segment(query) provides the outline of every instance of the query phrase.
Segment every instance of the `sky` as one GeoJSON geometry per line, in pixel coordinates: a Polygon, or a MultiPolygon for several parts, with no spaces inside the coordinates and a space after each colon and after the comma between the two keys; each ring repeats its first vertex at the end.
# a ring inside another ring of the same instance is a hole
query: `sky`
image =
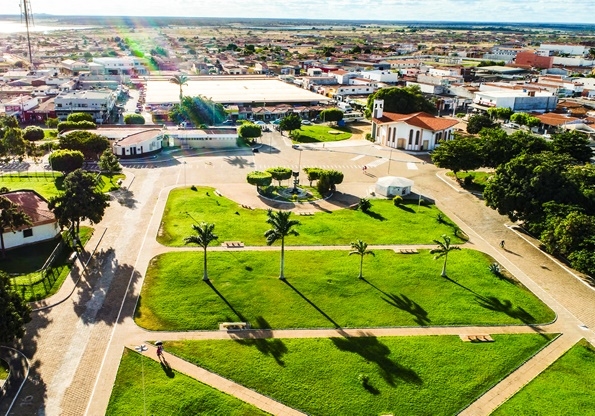
{"type": "MultiPolygon", "coordinates": [[[[595,23],[595,0],[395,0],[211,0],[104,0],[92,2],[67,0],[30,0],[32,12],[59,15],[162,16],[297,18],[352,20],[383,20],[507,22],[552,23],[595,23]]],[[[2,4],[1,14],[20,14],[19,4],[22,0],[1,0],[2,4]]]]}

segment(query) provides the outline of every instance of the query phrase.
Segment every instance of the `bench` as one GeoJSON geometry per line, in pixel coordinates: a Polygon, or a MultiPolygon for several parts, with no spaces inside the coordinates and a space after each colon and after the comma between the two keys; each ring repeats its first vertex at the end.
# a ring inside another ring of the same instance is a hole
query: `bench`
{"type": "Polygon", "coordinates": [[[217,190],[214,191],[217,196],[221,197],[222,196],[220,192],[217,190]]]}
{"type": "Polygon", "coordinates": [[[247,209],[252,210],[255,209],[250,206],[243,204],[242,203],[241,207],[247,209]]]}
{"type": "Polygon", "coordinates": [[[418,254],[418,250],[416,249],[402,249],[398,251],[400,252],[398,253],[403,254],[418,254]]]}
{"type": "Polygon", "coordinates": [[[234,331],[241,330],[250,329],[250,324],[245,322],[224,322],[219,324],[219,330],[234,331]]]}
{"type": "Polygon", "coordinates": [[[488,334],[483,335],[479,334],[481,335],[460,335],[460,338],[465,342],[494,342],[493,338],[488,334]]]}
{"type": "Polygon", "coordinates": [[[314,214],[314,212],[299,212],[298,215],[303,216],[313,216],[314,214]]]}
{"type": "Polygon", "coordinates": [[[224,247],[231,248],[243,248],[245,243],[233,241],[227,241],[229,242],[225,242],[222,244],[224,247]]]}

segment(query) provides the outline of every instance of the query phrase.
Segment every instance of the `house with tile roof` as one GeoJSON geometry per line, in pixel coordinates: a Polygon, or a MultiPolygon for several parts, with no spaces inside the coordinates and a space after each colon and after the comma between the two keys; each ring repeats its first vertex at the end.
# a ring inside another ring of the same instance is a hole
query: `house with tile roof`
{"type": "Polygon", "coordinates": [[[14,232],[9,229],[2,230],[5,249],[18,247],[48,240],[55,238],[60,231],[55,215],[48,209],[48,201],[36,192],[31,190],[20,190],[2,194],[2,196],[8,199],[19,207],[23,212],[30,217],[31,225],[18,228],[14,232]]]}
{"type": "Polygon", "coordinates": [[[387,112],[383,112],[384,100],[375,100],[374,104],[372,122],[372,137],[376,143],[388,147],[413,151],[427,151],[435,149],[443,140],[450,140],[454,138],[454,128],[459,122],[453,119],[438,117],[432,115],[424,112],[420,112],[409,114],[403,114],[387,112]]]}

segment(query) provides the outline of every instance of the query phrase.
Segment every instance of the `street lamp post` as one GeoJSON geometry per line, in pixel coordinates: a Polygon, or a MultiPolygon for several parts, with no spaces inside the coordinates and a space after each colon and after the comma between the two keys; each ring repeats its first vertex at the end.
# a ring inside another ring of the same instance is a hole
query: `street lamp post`
{"type": "Polygon", "coordinates": [[[186,186],[186,166],[187,162],[185,160],[183,163],[184,180],[184,186],[186,186]]]}
{"type": "Polygon", "coordinates": [[[390,174],[390,170],[392,158],[392,153],[393,149],[391,146],[390,151],[389,160],[388,171],[389,176],[390,174]]]}

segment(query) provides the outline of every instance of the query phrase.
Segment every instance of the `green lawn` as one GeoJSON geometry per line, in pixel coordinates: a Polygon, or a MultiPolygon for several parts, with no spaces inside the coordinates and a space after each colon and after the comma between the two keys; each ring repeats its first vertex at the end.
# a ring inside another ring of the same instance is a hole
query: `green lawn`
{"type": "MultiPolygon", "coordinates": [[[[437,223],[436,218],[440,210],[434,206],[405,205],[396,208],[390,200],[379,199],[372,201],[371,213],[366,214],[358,210],[345,209],[327,212],[319,212],[312,216],[295,216],[302,224],[296,228],[301,236],[287,238],[286,245],[347,245],[358,238],[370,244],[431,244],[443,234],[451,235],[453,243],[460,243],[461,239],[453,236],[453,223],[447,219],[449,224],[437,223]]],[[[175,189],[170,192],[157,240],[162,244],[170,246],[184,246],[184,238],[192,234],[192,224],[203,221],[211,222],[216,225],[215,232],[219,237],[219,241],[241,241],[248,245],[266,245],[264,234],[269,227],[265,210],[256,209],[252,210],[243,208],[237,203],[226,198],[217,196],[212,188],[198,187],[196,192],[189,188],[175,189]]]]}
{"type": "Polygon", "coordinates": [[[107,410],[106,415],[155,415],[164,416],[168,415],[185,416],[205,415],[232,416],[248,416],[265,415],[268,414],[236,398],[223,393],[176,371],[164,367],[159,363],[151,359],[144,358],[138,353],[125,349],[123,355],[107,410]]]}
{"type": "Polygon", "coordinates": [[[467,343],[454,336],[337,338],[191,341],[165,342],[165,350],[295,408],[315,416],[356,415],[454,415],[548,343],[551,336],[529,334],[525,335],[496,335],[494,343],[467,343]],[[359,380],[368,377],[367,385],[359,380]]]}
{"type": "Polygon", "coordinates": [[[493,416],[518,415],[542,415],[552,416],[579,415],[584,416],[595,415],[593,385],[595,385],[595,348],[583,339],[547,369],[494,412],[493,416]]]}
{"type": "MultiPolygon", "coordinates": [[[[461,186],[471,191],[483,192],[489,180],[493,177],[494,173],[492,172],[472,171],[467,172],[458,172],[457,177],[460,181],[461,186]]],[[[454,174],[448,171],[447,176],[454,178],[454,174]]]]}
{"type": "Polygon", "coordinates": [[[293,141],[295,143],[304,143],[323,142],[342,141],[351,138],[352,134],[349,127],[342,127],[322,125],[302,125],[301,129],[293,132],[299,132],[299,137],[295,137],[293,141]]]}
{"type": "MultiPolygon", "coordinates": [[[[7,187],[10,191],[14,191],[23,189],[34,190],[45,198],[48,199],[59,194],[63,189],[63,175],[59,172],[27,172],[29,173],[0,175],[0,187],[7,187]]],[[[102,192],[107,192],[111,190],[115,187],[117,190],[117,180],[121,178],[126,178],[124,174],[114,175],[111,179],[107,176],[102,174],[99,181],[102,192]]]]}
{"type": "Polygon", "coordinates": [[[8,363],[7,363],[3,360],[0,359],[0,380],[5,380],[8,378],[9,372],[9,368],[8,363]]]}
{"type": "Polygon", "coordinates": [[[162,254],[152,260],[145,279],[136,315],[137,324],[151,330],[171,330],[176,331],[217,329],[220,322],[233,321],[248,321],[256,328],[376,327],[391,326],[502,324],[541,323],[553,320],[554,313],[523,287],[498,278],[489,272],[488,265],[494,261],[485,254],[472,250],[461,250],[450,254],[448,273],[451,280],[440,277],[442,260],[435,261],[427,250],[416,254],[397,254],[389,250],[380,250],[364,260],[364,280],[358,279],[359,256],[348,256],[348,251],[286,251],[286,283],[279,280],[279,252],[251,251],[211,252],[208,257],[211,285],[202,282],[202,252],[179,252],[162,254]]]}
{"type": "MultiPolygon", "coordinates": [[[[60,240],[56,239],[50,241],[43,242],[30,246],[21,247],[7,251],[6,258],[0,258],[0,270],[12,275],[12,283],[18,285],[17,293],[24,299],[28,301],[40,300],[52,295],[58,291],[71,270],[72,266],[67,260],[73,250],[66,246],[59,255],[53,265],[45,275],[39,272],[60,240]]],[[[83,226],[80,229],[80,238],[83,245],[90,239],[94,228],[83,226]]]]}

